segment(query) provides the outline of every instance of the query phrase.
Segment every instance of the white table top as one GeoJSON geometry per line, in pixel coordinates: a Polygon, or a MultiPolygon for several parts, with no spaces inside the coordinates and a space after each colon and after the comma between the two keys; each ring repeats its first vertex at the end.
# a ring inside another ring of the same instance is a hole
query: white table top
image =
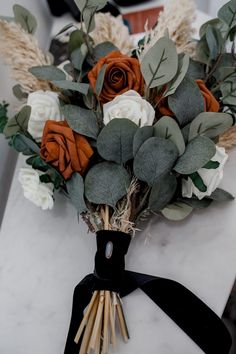
{"type": "MultiPolygon", "coordinates": [[[[0,354],[58,354],[63,353],[71,312],[72,295],[75,285],[87,274],[93,271],[93,259],[95,251],[95,237],[87,232],[86,225],[81,221],[78,226],[76,212],[63,196],[57,195],[54,211],[42,211],[24,199],[20,186],[15,175],[13,182],[0,235],[0,354]]],[[[236,237],[235,228],[236,202],[212,205],[208,210],[196,212],[185,221],[177,223],[168,222],[162,219],[153,219],[152,224],[143,232],[137,234],[130,247],[126,263],[127,269],[160,276],[177,280],[192,291],[221,316],[235,278],[236,268],[236,237]]],[[[120,342],[116,354],[198,354],[203,353],[151,300],[140,291],[136,291],[123,300],[131,338],[128,344],[120,342]]],[[[230,152],[230,158],[226,165],[223,187],[236,196],[236,186],[235,182],[236,172],[236,149],[230,152]]],[[[17,169],[22,165],[22,159],[19,159],[17,169]]]]}

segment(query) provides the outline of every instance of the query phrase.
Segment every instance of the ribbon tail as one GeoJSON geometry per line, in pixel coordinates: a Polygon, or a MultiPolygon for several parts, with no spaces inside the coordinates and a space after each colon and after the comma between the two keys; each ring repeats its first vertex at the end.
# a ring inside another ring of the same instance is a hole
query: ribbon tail
{"type": "Polygon", "coordinates": [[[78,354],[78,349],[81,345],[76,344],[74,340],[79,327],[84,315],[84,310],[89,303],[91,299],[94,290],[95,282],[95,278],[93,274],[89,274],[77,285],[74,291],[72,309],[72,313],[69,330],[65,347],[64,354],[78,354]]]}
{"type": "Polygon", "coordinates": [[[206,354],[214,354],[218,353],[223,354],[229,354],[232,342],[230,334],[222,321],[212,310],[190,291],[180,284],[172,280],[156,277],[138,273],[126,271],[126,276],[129,277],[132,282],[138,284],[139,288],[143,291],[180,327],[206,354]]]}

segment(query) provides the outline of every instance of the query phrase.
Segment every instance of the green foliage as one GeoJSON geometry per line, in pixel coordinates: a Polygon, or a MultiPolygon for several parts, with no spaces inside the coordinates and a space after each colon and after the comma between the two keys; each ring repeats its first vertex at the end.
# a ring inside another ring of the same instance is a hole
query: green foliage
{"type": "Polygon", "coordinates": [[[200,200],[198,198],[192,197],[194,198],[178,198],[177,200],[178,202],[182,202],[188,205],[194,209],[202,209],[206,208],[210,206],[212,202],[213,201],[207,198],[204,198],[200,200]]]}
{"type": "Polygon", "coordinates": [[[31,12],[22,6],[17,4],[16,3],[13,7],[13,10],[15,21],[21,25],[23,29],[27,31],[28,33],[33,34],[35,33],[37,26],[37,21],[35,17],[35,16],[32,15],[31,12]]]}
{"type": "Polygon", "coordinates": [[[82,68],[88,53],[88,51],[87,47],[85,43],[83,43],[80,48],[74,50],[71,55],[71,62],[74,68],[79,71],[82,71],[82,68]]]}
{"type": "Polygon", "coordinates": [[[179,86],[174,94],[168,97],[168,103],[170,108],[176,116],[180,126],[184,126],[191,122],[197,115],[204,111],[204,99],[201,93],[199,88],[193,79],[188,78],[190,77],[185,77],[179,86]]]}
{"type": "Polygon", "coordinates": [[[20,84],[16,84],[12,89],[13,93],[17,99],[22,100],[27,98],[28,96],[28,94],[23,91],[21,86],[20,84]]]}
{"type": "Polygon", "coordinates": [[[151,186],[158,182],[162,177],[170,172],[173,167],[178,156],[178,151],[175,145],[169,140],[161,138],[155,137],[151,137],[143,143],[135,156],[134,161],[134,173],[137,178],[148,183],[151,186]]]}
{"type": "Polygon", "coordinates": [[[88,137],[96,139],[98,134],[99,129],[98,126],[97,122],[96,117],[93,111],[85,109],[75,105],[65,105],[61,107],[62,114],[63,113],[65,117],[65,118],[69,125],[71,129],[78,133],[79,133],[88,137]]]}
{"type": "Polygon", "coordinates": [[[70,34],[70,37],[68,45],[68,51],[70,55],[75,49],[82,47],[81,46],[84,42],[84,36],[83,31],[82,31],[78,29],[74,31],[70,34]]]}
{"type": "Polygon", "coordinates": [[[95,27],[94,14],[105,6],[107,2],[106,0],[75,0],[75,2],[77,6],[82,14],[83,19],[86,27],[87,33],[88,33],[94,30],[95,27]]]}
{"type": "Polygon", "coordinates": [[[79,214],[87,210],[87,207],[84,200],[84,183],[83,179],[80,174],[76,173],[74,173],[69,181],[67,181],[66,185],[69,197],[72,203],[76,209],[79,214]]]}
{"type": "Polygon", "coordinates": [[[203,136],[198,136],[190,141],[186,148],[185,153],[181,156],[179,158],[174,168],[175,171],[181,174],[185,175],[189,175],[197,171],[201,168],[208,163],[215,154],[216,150],[215,144],[207,137],[203,136]]]}
{"type": "Polygon", "coordinates": [[[192,181],[195,186],[199,191],[204,193],[205,192],[207,191],[207,187],[204,182],[199,173],[197,172],[195,172],[191,174],[190,173],[189,177],[192,181]]]}
{"type": "Polygon", "coordinates": [[[6,102],[2,102],[0,105],[0,133],[3,133],[5,127],[8,121],[7,113],[7,109],[8,105],[6,102]]]}
{"type": "Polygon", "coordinates": [[[46,65],[42,66],[39,66],[31,67],[29,70],[30,73],[36,77],[41,80],[51,81],[56,80],[66,80],[66,75],[63,71],[56,67],[52,65],[46,65]]]}
{"type": "Polygon", "coordinates": [[[178,57],[175,45],[169,38],[163,37],[156,42],[148,51],[143,58],[141,64],[141,70],[147,86],[148,88],[152,88],[160,86],[165,84],[171,81],[175,76],[177,72],[178,68],[178,57]]]}
{"type": "Polygon", "coordinates": [[[75,2],[78,8],[81,12],[87,7],[88,8],[96,8],[98,12],[98,10],[100,10],[106,5],[107,1],[105,0],[75,0],[75,2]]]}
{"type": "Polygon", "coordinates": [[[92,203],[97,204],[104,204],[112,206],[114,208],[119,200],[126,195],[130,182],[130,178],[128,173],[125,168],[120,165],[110,162],[104,162],[97,164],[89,170],[86,176],[85,181],[85,195],[88,200],[92,203]]]}
{"type": "Polygon", "coordinates": [[[193,210],[193,208],[189,205],[186,204],[182,202],[176,202],[172,204],[170,204],[164,208],[161,212],[164,217],[172,221],[181,221],[190,215],[193,210]]]}
{"type": "Polygon", "coordinates": [[[215,201],[222,202],[226,201],[230,201],[234,200],[234,196],[233,196],[228,192],[222,189],[218,188],[211,194],[211,196],[207,198],[209,198],[215,201]]]}
{"type": "Polygon", "coordinates": [[[168,139],[173,142],[176,146],[179,152],[179,156],[183,154],[185,150],[185,144],[183,136],[180,129],[178,125],[174,119],[168,116],[163,116],[154,126],[154,136],[159,137],[166,139],[168,139]]]}
{"type": "Polygon", "coordinates": [[[66,80],[61,81],[55,80],[53,80],[52,83],[57,87],[64,90],[69,90],[78,92],[83,94],[86,95],[88,94],[89,86],[89,84],[85,83],[79,83],[66,80]]]}
{"type": "Polygon", "coordinates": [[[210,161],[204,166],[203,167],[203,168],[208,169],[217,169],[220,165],[221,164],[217,161],[210,161]]]}
{"type": "Polygon", "coordinates": [[[21,134],[18,133],[12,137],[11,140],[11,144],[14,148],[16,151],[20,152],[24,155],[31,155],[38,154],[40,153],[40,149],[39,146],[30,139],[25,136],[21,134]]]}
{"type": "Polygon", "coordinates": [[[107,64],[104,64],[101,69],[98,75],[96,83],[96,92],[97,96],[99,96],[102,90],[104,82],[107,66],[107,64]]]}
{"type": "Polygon", "coordinates": [[[207,27],[206,34],[206,40],[209,50],[209,59],[212,60],[216,60],[219,54],[223,52],[224,50],[224,41],[220,32],[219,29],[216,28],[210,25],[207,27]]]}
{"type": "Polygon", "coordinates": [[[223,97],[221,99],[224,104],[229,105],[236,105],[236,72],[235,72],[227,78],[221,85],[220,88],[222,92],[223,97]]]}
{"type": "Polygon", "coordinates": [[[112,52],[115,51],[119,51],[119,49],[112,43],[108,41],[101,43],[94,47],[93,52],[93,58],[95,62],[99,61],[102,58],[106,56],[112,52]]]}
{"type": "Polygon", "coordinates": [[[133,155],[135,156],[142,144],[148,139],[154,136],[154,130],[153,126],[145,126],[140,128],[139,128],[136,132],[134,136],[133,145],[133,155]]]}
{"type": "Polygon", "coordinates": [[[236,26],[236,4],[235,0],[232,0],[227,3],[218,11],[218,15],[219,19],[223,21],[228,27],[230,29],[231,29],[236,26]]]}
{"type": "Polygon", "coordinates": [[[218,136],[230,128],[234,123],[233,119],[231,115],[226,113],[204,112],[202,113],[201,113],[194,119],[190,125],[189,134],[189,140],[191,140],[195,138],[195,137],[199,135],[203,135],[208,137],[212,139],[218,136]]]}
{"type": "Polygon", "coordinates": [[[187,54],[183,55],[185,56],[180,57],[178,66],[178,70],[176,75],[173,79],[167,86],[167,88],[163,96],[164,97],[166,97],[175,93],[176,90],[183,80],[188,70],[189,66],[189,55],[187,54]]]}
{"type": "Polygon", "coordinates": [[[112,161],[120,164],[125,163],[129,160],[133,158],[133,142],[134,136],[138,128],[139,127],[128,119],[112,119],[102,130],[99,135],[97,141],[97,150],[101,157],[108,161],[112,161]]]}
{"type": "Polygon", "coordinates": [[[194,60],[190,58],[189,67],[188,66],[187,76],[194,80],[201,79],[205,79],[205,68],[204,64],[194,60]]]}
{"type": "Polygon", "coordinates": [[[29,118],[30,118],[31,111],[31,107],[26,105],[26,106],[23,107],[20,112],[17,113],[13,118],[9,119],[7,123],[4,128],[3,132],[6,138],[9,138],[15,135],[20,132],[20,133],[24,133],[27,132],[29,118]]]}
{"type": "Polygon", "coordinates": [[[48,164],[43,161],[39,155],[35,155],[30,157],[26,160],[26,163],[31,166],[35,169],[44,172],[48,171],[50,167],[48,164]]]}
{"type": "Polygon", "coordinates": [[[154,184],[151,190],[150,196],[149,199],[149,207],[152,211],[157,212],[163,209],[172,199],[176,191],[177,185],[177,181],[175,176],[170,174],[166,176],[165,176],[158,182],[154,184]]]}

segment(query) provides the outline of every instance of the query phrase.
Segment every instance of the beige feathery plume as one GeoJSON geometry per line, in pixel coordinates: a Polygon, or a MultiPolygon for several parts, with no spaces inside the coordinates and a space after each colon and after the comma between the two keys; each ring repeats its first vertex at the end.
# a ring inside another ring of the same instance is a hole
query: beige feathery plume
{"type": "Polygon", "coordinates": [[[32,35],[28,33],[19,25],[14,22],[7,22],[0,19],[0,54],[5,64],[9,66],[11,70],[11,77],[20,84],[25,92],[29,93],[37,90],[44,89],[42,90],[50,89],[49,84],[45,81],[39,80],[31,74],[29,73],[28,69],[34,66],[49,65],[52,63],[52,59],[43,53],[43,51],[39,48],[37,40],[32,35]]]}
{"type": "Polygon", "coordinates": [[[227,151],[236,146],[236,126],[234,126],[220,136],[219,143],[217,145],[221,147],[224,147],[227,151]]]}
{"type": "Polygon", "coordinates": [[[115,17],[108,13],[102,14],[104,13],[97,13],[95,16],[96,29],[92,32],[90,34],[94,41],[95,45],[107,41],[112,42],[123,54],[127,54],[134,48],[134,44],[130,36],[128,28],[124,24],[121,16],[115,17]]]}
{"type": "Polygon", "coordinates": [[[190,54],[191,57],[195,51],[195,44],[192,39],[192,37],[195,32],[192,26],[195,19],[195,6],[193,0],[169,0],[165,6],[163,11],[159,15],[157,21],[157,25],[152,29],[146,33],[144,44],[144,50],[141,55],[141,58],[156,42],[158,40],[165,35],[167,28],[171,39],[175,42],[177,49],[178,53],[184,52],[190,54]]]}

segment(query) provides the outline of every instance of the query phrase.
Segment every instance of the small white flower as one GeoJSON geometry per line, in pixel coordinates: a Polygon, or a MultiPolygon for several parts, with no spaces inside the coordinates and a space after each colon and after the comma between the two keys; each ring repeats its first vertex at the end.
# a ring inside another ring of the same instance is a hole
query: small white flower
{"type": "Polygon", "coordinates": [[[60,111],[60,107],[58,95],[57,93],[49,91],[44,91],[40,90],[29,94],[28,98],[27,103],[31,108],[31,113],[28,125],[28,131],[36,141],[40,142],[42,138],[44,126],[47,120],[52,120],[59,121],[64,120],[63,116],[60,111]]]}
{"type": "Polygon", "coordinates": [[[103,105],[104,117],[104,124],[107,125],[112,119],[117,118],[125,118],[130,120],[136,124],[141,127],[144,126],[148,126],[152,125],[155,117],[155,113],[154,109],[149,102],[142,98],[137,92],[133,90],[129,90],[123,94],[117,96],[111,101],[103,105]]]}
{"type": "Polygon", "coordinates": [[[219,167],[215,169],[210,169],[202,168],[197,171],[207,188],[207,192],[201,192],[193,183],[189,176],[187,180],[183,179],[182,182],[182,196],[187,198],[191,198],[193,194],[200,200],[206,196],[210,196],[215,190],[219,185],[223,177],[223,172],[224,166],[229,156],[225,153],[225,149],[220,147],[216,146],[216,153],[210,161],[215,161],[219,162],[219,167]]]}
{"type": "Polygon", "coordinates": [[[40,178],[41,172],[30,168],[21,168],[19,172],[19,176],[18,178],[22,186],[25,198],[29,200],[37,206],[42,208],[44,210],[52,209],[54,204],[53,195],[53,189],[54,187],[52,183],[41,183],[40,178]]]}

